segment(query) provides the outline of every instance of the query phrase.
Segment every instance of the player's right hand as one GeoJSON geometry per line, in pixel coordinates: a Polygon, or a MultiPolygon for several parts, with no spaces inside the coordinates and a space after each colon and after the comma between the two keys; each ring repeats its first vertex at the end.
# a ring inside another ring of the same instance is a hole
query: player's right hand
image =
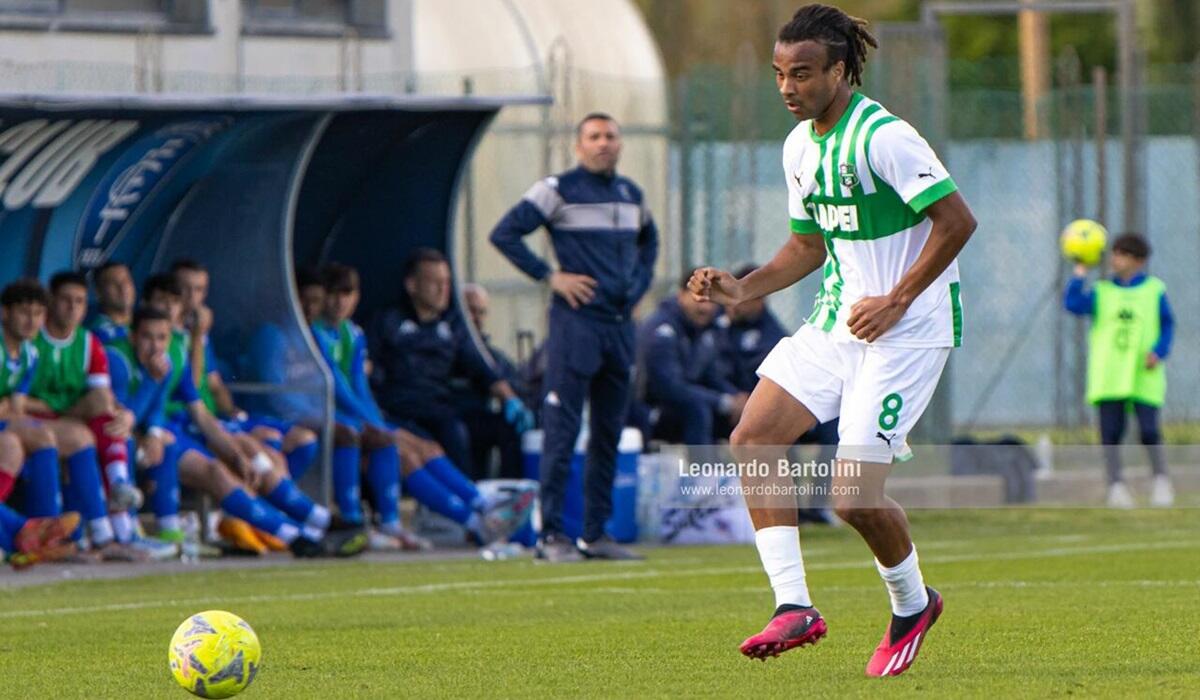
{"type": "Polygon", "coordinates": [[[709,301],[721,304],[736,304],[740,302],[741,291],[739,281],[730,273],[710,267],[696,269],[686,285],[696,301],[709,301]]]}
{"type": "Polygon", "coordinates": [[[171,365],[166,353],[161,353],[154,356],[145,368],[152,379],[156,382],[162,381],[170,371],[171,365]]]}
{"type": "Polygon", "coordinates": [[[560,296],[574,309],[589,303],[594,299],[597,282],[594,278],[586,275],[559,271],[551,274],[549,281],[552,290],[560,296]]]}

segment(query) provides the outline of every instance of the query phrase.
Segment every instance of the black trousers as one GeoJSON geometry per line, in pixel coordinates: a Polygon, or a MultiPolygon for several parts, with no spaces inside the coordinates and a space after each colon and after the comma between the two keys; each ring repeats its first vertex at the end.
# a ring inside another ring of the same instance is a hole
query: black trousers
{"type": "Polygon", "coordinates": [[[1125,433],[1127,422],[1128,409],[1131,404],[1138,423],[1141,443],[1147,448],[1154,475],[1167,475],[1160,425],[1160,408],[1151,405],[1125,401],[1101,401],[1097,405],[1101,438],[1104,449],[1106,472],[1108,483],[1112,484],[1122,480],[1122,466],[1120,458],[1119,448],[1125,433]]]}

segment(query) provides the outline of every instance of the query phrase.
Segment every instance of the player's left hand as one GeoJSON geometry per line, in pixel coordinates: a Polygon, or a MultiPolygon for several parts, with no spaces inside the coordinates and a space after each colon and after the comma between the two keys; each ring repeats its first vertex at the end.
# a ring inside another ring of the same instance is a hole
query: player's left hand
{"type": "Polygon", "coordinates": [[[113,415],[113,419],[104,426],[104,431],[109,437],[120,438],[128,438],[136,421],[134,414],[127,409],[122,408],[117,410],[113,415]]]}
{"type": "Polygon", "coordinates": [[[854,336],[867,342],[873,342],[885,333],[899,321],[907,310],[907,306],[900,303],[889,296],[866,297],[855,303],[851,310],[851,314],[847,322],[849,329],[854,336]]]}
{"type": "Polygon", "coordinates": [[[140,466],[148,466],[157,465],[162,462],[165,450],[165,445],[157,436],[147,435],[140,441],[138,453],[139,457],[138,462],[140,466]]]}
{"type": "Polygon", "coordinates": [[[519,398],[511,397],[504,402],[504,416],[506,421],[515,429],[518,434],[522,434],[534,426],[534,417],[532,413],[519,398]]]}
{"type": "Polygon", "coordinates": [[[1157,367],[1162,360],[1152,351],[1147,354],[1145,362],[1145,369],[1153,369],[1157,367]]]}

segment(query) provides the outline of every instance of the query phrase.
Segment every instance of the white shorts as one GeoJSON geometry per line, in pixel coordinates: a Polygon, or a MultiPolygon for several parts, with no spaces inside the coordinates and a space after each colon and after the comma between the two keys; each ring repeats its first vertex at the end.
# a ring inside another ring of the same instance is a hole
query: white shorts
{"type": "Polygon", "coordinates": [[[930,403],[951,348],[900,348],[834,340],[826,333],[806,323],[793,336],[782,339],[768,355],[757,370],[757,374],[777,384],[807,408],[821,423],[840,418],[838,458],[874,463],[905,461],[912,456],[906,442],[908,434],[930,403]]]}

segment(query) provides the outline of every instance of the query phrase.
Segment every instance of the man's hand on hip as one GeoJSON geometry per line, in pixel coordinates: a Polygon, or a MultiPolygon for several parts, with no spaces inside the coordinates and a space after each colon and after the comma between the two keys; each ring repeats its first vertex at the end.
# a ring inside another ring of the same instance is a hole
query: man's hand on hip
{"type": "Polygon", "coordinates": [[[559,271],[551,274],[549,278],[549,282],[551,289],[568,303],[572,309],[576,309],[591,302],[595,296],[595,290],[597,283],[595,279],[586,275],[559,271]]]}

